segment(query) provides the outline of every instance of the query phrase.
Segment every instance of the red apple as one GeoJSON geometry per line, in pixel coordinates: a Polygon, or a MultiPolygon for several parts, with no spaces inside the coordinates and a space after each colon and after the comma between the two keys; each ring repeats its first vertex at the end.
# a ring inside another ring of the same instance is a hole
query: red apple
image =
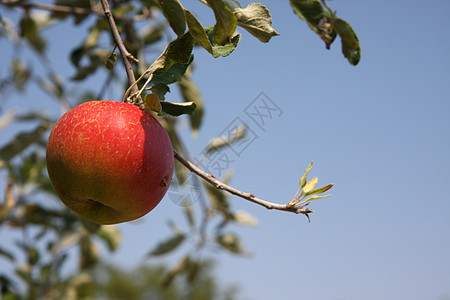
{"type": "Polygon", "coordinates": [[[67,112],[56,124],[49,137],[46,156],[49,177],[60,199],[71,209],[86,219],[102,224],[114,224],[133,220],[143,216],[156,207],[167,191],[173,174],[174,160],[171,142],[165,130],[150,113],[134,105],[121,102],[107,101],[92,101],[80,105],[67,112]]]}

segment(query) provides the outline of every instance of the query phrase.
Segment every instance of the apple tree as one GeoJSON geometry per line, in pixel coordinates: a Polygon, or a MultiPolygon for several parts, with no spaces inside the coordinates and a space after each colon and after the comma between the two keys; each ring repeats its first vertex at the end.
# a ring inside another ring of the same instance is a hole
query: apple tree
{"type": "MultiPolygon", "coordinates": [[[[256,2],[243,7],[237,0],[198,0],[209,9],[216,22],[206,25],[189,8],[190,1],[168,0],[108,0],[90,1],[55,0],[51,3],[22,0],[0,0],[0,38],[10,46],[10,56],[0,58],[10,66],[0,72],[0,96],[5,102],[11,94],[22,93],[32,85],[38,86],[60,107],[61,113],[51,114],[30,110],[18,103],[18,108],[5,111],[1,102],[0,131],[9,132],[11,128],[18,128],[10,138],[0,143],[0,161],[1,187],[5,194],[0,200],[0,230],[15,231],[23,236],[15,245],[0,244],[0,258],[14,266],[15,274],[0,273],[0,287],[3,299],[74,299],[86,292],[86,287],[94,283],[92,271],[99,260],[98,243],[102,243],[112,252],[120,245],[120,233],[116,227],[95,223],[74,213],[60,202],[47,172],[45,152],[49,134],[61,114],[82,103],[104,98],[109,88],[121,86],[123,98],[117,100],[136,106],[157,118],[169,136],[173,149],[175,169],[172,187],[189,185],[208,194],[197,206],[181,203],[190,231],[184,231],[172,223],[173,234],[162,241],[155,241],[155,247],[149,250],[149,256],[156,257],[167,254],[191,238],[195,240],[198,251],[211,242],[224,251],[237,255],[245,253],[238,236],[227,230],[229,226],[241,223],[253,223],[254,219],[247,214],[234,211],[228,199],[233,195],[269,209],[275,209],[307,216],[313,212],[309,207],[310,201],[323,198],[332,185],[316,188],[317,178],[307,179],[312,163],[305,170],[293,199],[287,203],[275,203],[257,198],[254,194],[238,190],[228,185],[229,176],[218,179],[192,160],[177,128],[180,116],[187,115],[192,133],[201,130],[203,113],[207,108],[208,99],[204,99],[192,78],[195,51],[205,51],[217,59],[230,55],[239,55],[240,34],[236,30],[241,27],[264,44],[280,34],[272,27],[272,18],[267,7],[256,2]],[[57,70],[58,61],[48,53],[48,38],[43,31],[50,26],[70,26],[83,33],[84,39],[63,41],[69,47],[67,58],[76,70],[74,74],[59,74],[57,70]],[[79,249],[79,271],[69,276],[63,276],[62,269],[75,248],[79,249]],[[97,91],[92,91],[87,83],[94,77],[103,79],[97,91]],[[174,99],[170,92],[177,88],[182,99],[174,99]],[[207,223],[218,224],[214,230],[208,231],[207,223]],[[31,55],[40,64],[33,64],[26,58],[31,55]],[[155,54],[155,48],[163,50],[155,54]]],[[[337,37],[341,40],[343,55],[352,66],[360,61],[360,48],[357,36],[348,22],[340,18],[324,0],[290,0],[293,11],[330,48],[337,37]]],[[[161,283],[167,286],[181,276],[191,283],[200,278],[203,262],[187,254],[173,268],[167,269],[161,283]]],[[[215,153],[244,137],[246,131],[237,131],[232,139],[213,138],[207,146],[207,155],[215,153]]]]}

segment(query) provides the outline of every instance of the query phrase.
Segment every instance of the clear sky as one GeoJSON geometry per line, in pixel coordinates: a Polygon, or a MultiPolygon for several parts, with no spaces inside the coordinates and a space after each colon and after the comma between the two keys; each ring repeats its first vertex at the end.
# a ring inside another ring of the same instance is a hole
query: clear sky
{"type": "MultiPolygon", "coordinates": [[[[310,161],[316,162],[310,175],[319,177],[319,186],[334,182],[333,197],[313,202],[311,206],[315,211],[309,224],[304,216],[267,210],[238,198],[231,198],[234,207],[248,212],[260,221],[257,228],[232,227],[243,238],[245,248],[254,254],[249,259],[222,254],[212,255],[218,260],[217,273],[222,282],[240,284],[244,299],[383,300],[450,300],[450,197],[446,187],[450,178],[450,31],[447,20],[450,4],[448,0],[416,1],[374,1],[334,0],[329,3],[339,16],[350,22],[358,34],[362,49],[362,59],[358,66],[352,67],[341,54],[340,41],[335,42],[330,51],[326,50],[322,41],[294,15],[287,1],[265,1],[272,14],[274,28],[281,34],[265,45],[243,31],[241,40],[235,52],[227,58],[214,59],[204,51],[196,51],[194,78],[201,90],[206,106],[205,120],[197,138],[192,138],[185,129],[185,141],[194,157],[200,153],[209,139],[219,134],[236,118],[248,122],[256,139],[238,156],[230,152],[234,159],[230,166],[234,172],[232,185],[266,200],[283,203],[288,202],[296,191],[299,178],[310,161]],[[246,109],[263,92],[280,109],[261,129],[247,116],[246,109]]],[[[108,259],[127,266],[141,263],[146,252],[169,232],[166,222],[170,218],[180,225],[186,224],[176,205],[168,197],[140,222],[120,225],[124,238],[122,248],[108,259]]],[[[66,53],[58,50],[64,46],[53,41],[53,62],[61,65],[61,72],[68,76],[73,74],[66,53]]],[[[208,11],[191,1],[182,1],[188,9],[199,13],[208,11]]],[[[54,28],[49,31],[56,40],[64,38],[64,28],[54,28]]],[[[58,112],[56,104],[43,98],[49,111],[58,112]]],[[[6,108],[19,105],[19,98],[6,102],[6,108]]],[[[9,63],[3,59],[0,65],[3,69],[9,63]]]]}

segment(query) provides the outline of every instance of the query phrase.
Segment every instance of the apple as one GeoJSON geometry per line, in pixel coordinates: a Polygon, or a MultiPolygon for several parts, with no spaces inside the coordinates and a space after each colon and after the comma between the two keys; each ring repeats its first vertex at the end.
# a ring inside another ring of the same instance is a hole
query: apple
{"type": "Polygon", "coordinates": [[[82,217],[100,224],[114,224],[134,220],[143,216],[155,208],[164,196],[170,184],[174,168],[174,158],[172,146],[167,133],[157,120],[148,112],[134,105],[121,102],[100,100],[83,103],[68,111],[55,125],[49,136],[46,154],[48,173],[53,186],[63,203],[82,217]]]}

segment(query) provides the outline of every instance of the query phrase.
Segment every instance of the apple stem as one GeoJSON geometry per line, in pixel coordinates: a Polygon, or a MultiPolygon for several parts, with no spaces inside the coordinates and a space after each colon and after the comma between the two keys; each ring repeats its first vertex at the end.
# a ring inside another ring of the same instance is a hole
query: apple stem
{"type": "Polygon", "coordinates": [[[269,202],[258,198],[253,194],[240,191],[222,182],[216,178],[211,174],[205,172],[189,161],[184,158],[179,154],[174,150],[174,157],[189,170],[197,175],[216,188],[227,192],[262,206],[268,209],[272,209],[291,212],[298,214],[304,214],[309,218],[308,214],[314,211],[305,207],[307,205],[297,206],[286,204],[281,204],[269,202]]]}

